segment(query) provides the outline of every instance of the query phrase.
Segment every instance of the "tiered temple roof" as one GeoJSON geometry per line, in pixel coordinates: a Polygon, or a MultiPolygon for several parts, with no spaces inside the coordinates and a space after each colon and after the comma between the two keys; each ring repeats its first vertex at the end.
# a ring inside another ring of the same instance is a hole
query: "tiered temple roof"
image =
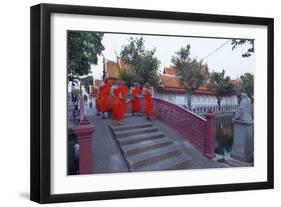
{"type": "MultiPolygon", "coordinates": [[[[179,79],[176,75],[176,71],[175,67],[171,66],[172,67],[164,67],[162,76],[161,74],[160,77],[160,85],[159,90],[160,92],[173,93],[183,93],[185,92],[185,88],[180,84],[180,80],[179,79]]],[[[207,89],[208,88],[204,86],[200,86],[195,92],[195,94],[213,95],[214,93],[211,91],[207,89]]],[[[204,65],[202,65],[200,69],[203,70],[209,70],[206,68],[208,68],[206,64],[204,65]]]]}
{"type": "Polygon", "coordinates": [[[112,60],[107,60],[105,64],[105,70],[106,76],[112,83],[112,81],[116,81],[120,76],[120,72],[123,70],[129,70],[130,68],[129,64],[125,63],[124,61],[119,58],[117,58],[117,62],[111,61],[112,60]]]}

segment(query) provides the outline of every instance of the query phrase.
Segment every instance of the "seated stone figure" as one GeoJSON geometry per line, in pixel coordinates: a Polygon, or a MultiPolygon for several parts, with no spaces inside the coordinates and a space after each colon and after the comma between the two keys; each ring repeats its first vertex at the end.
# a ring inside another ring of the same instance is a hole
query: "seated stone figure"
{"type": "Polygon", "coordinates": [[[241,99],[240,104],[235,113],[235,117],[233,117],[237,120],[246,121],[252,121],[252,105],[251,100],[247,95],[246,93],[241,93],[241,99]]]}

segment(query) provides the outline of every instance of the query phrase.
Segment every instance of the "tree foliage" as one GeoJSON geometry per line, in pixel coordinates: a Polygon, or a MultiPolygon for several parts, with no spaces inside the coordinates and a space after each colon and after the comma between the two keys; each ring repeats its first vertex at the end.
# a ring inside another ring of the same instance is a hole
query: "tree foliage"
{"type": "Polygon", "coordinates": [[[232,44],[232,50],[236,49],[238,45],[239,46],[244,45],[244,44],[248,44],[249,46],[249,47],[246,52],[242,54],[242,57],[250,57],[254,52],[254,40],[238,39],[240,40],[236,39],[232,39],[231,46],[232,44]]]}
{"type": "Polygon", "coordinates": [[[77,78],[90,73],[91,64],[98,64],[98,55],[101,55],[101,52],[105,49],[101,42],[103,37],[104,33],[91,32],[77,31],[69,31],[67,35],[67,54],[68,60],[67,71],[69,79],[77,78]]]}
{"type": "Polygon", "coordinates": [[[158,88],[159,82],[159,78],[157,72],[157,70],[160,64],[160,61],[155,57],[155,53],[156,49],[148,50],[145,49],[143,36],[139,38],[130,38],[128,44],[123,46],[121,51],[120,54],[121,59],[125,61],[130,67],[130,72],[121,72],[121,74],[120,74],[122,78],[127,78],[127,81],[133,78],[134,79],[141,84],[145,84],[143,83],[148,82],[153,86],[158,88]]]}
{"type": "Polygon", "coordinates": [[[207,85],[207,86],[210,90],[214,91],[216,96],[219,108],[220,110],[221,102],[222,98],[227,95],[232,94],[233,94],[236,92],[236,88],[234,84],[232,83],[230,78],[229,76],[225,76],[225,70],[221,71],[223,72],[215,72],[213,71],[210,75],[209,81],[207,85]]]}
{"type": "Polygon", "coordinates": [[[131,83],[136,80],[137,80],[136,74],[135,74],[133,70],[124,70],[120,71],[120,77],[124,82],[125,80],[126,85],[129,87],[131,87],[131,83]]]}
{"type": "Polygon", "coordinates": [[[190,45],[185,46],[187,47],[183,47],[178,51],[174,53],[176,54],[172,57],[171,61],[176,69],[176,73],[179,79],[180,83],[185,89],[187,93],[188,97],[188,108],[191,109],[191,94],[200,86],[204,83],[208,75],[208,69],[203,69],[201,68],[202,64],[202,61],[199,61],[195,58],[191,58],[190,55],[190,45]]]}
{"type": "Polygon", "coordinates": [[[82,84],[84,85],[85,89],[87,92],[88,94],[89,92],[89,86],[92,85],[93,85],[93,76],[87,76],[85,77],[84,77],[80,79],[82,84]]]}
{"type": "Polygon", "coordinates": [[[250,73],[245,73],[244,75],[240,76],[240,85],[241,83],[240,88],[241,92],[245,92],[253,102],[254,96],[254,75],[250,73]]]}

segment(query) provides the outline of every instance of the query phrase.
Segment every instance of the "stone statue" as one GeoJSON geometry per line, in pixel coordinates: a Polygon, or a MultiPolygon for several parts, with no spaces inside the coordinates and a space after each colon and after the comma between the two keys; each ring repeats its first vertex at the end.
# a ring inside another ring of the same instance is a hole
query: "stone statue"
{"type": "Polygon", "coordinates": [[[247,94],[242,92],[241,95],[241,99],[240,104],[235,113],[235,115],[234,119],[244,121],[252,121],[252,105],[251,100],[247,95],[247,94]]]}
{"type": "Polygon", "coordinates": [[[249,163],[253,166],[254,156],[254,132],[252,116],[252,104],[250,98],[245,94],[247,93],[241,93],[241,99],[240,104],[238,108],[235,113],[235,116],[233,122],[234,126],[233,127],[233,143],[231,155],[232,158],[243,162],[249,163]]]}

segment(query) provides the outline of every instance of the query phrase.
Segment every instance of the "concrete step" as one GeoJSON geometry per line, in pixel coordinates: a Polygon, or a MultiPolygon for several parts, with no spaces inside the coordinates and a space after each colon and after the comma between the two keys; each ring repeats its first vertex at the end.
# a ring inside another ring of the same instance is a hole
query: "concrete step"
{"type": "Polygon", "coordinates": [[[146,140],[139,142],[122,146],[121,148],[125,156],[134,155],[143,152],[158,148],[169,145],[173,144],[173,142],[172,140],[165,137],[164,137],[160,139],[152,139],[146,140]]]}
{"type": "Polygon", "coordinates": [[[253,165],[253,163],[247,163],[243,162],[233,159],[227,159],[223,161],[226,163],[226,164],[231,166],[232,167],[252,167],[253,165]]]}
{"type": "Polygon", "coordinates": [[[157,139],[162,138],[165,136],[163,133],[157,132],[150,132],[152,133],[147,133],[136,135],[125,137],[121,137],[117,138],[118,141],[121,146],[130,144],[139,143],[143,141],[149,140],[153,140],[157,139]]]}
{"type": "Polygon", "coordinates": [[[173,144],[174,145],[170,145],[159,148],[154,149],[140,153],[130,156],[125,156],[125,158],[129,165],[130,169],[130,170],[134,171],[135,169],[140,168],[146,165],[150,165],[157,162],[170,157],[170,158],[178,155],[183,152],[180,146],[173,144]]]}
{"type": "Polygon", "coordinates": [[[182,153],[177,156],[172,157],[168,157],[168,158],[155,163],[138,168],[137,168],[133,170],[139,172],[144,171],[152,171],[169,170],[173,170],[186,169],[191,168],[192,164],[192,158],[191,158],[184,153],[182,153]]]}
{"type": "Polygon", "coordinates": [[[146,123],[148,124],[136,124],[121,126],[111,126],[111,129],[116,132],[118,131],[122,131],[126,130],[135,129],[143,128],[152,127],[152,124],[150,123],[146,123]]]}
{"type": "Polygon", "coordinates": [[[151,132],[155,132],[158,131],[158,128],[152,127],[148,127],[144,128],[134,129],[119,131],[113,131],[116,137],[117,138],[121,138],[122,136],[122,138],[135,135],[143,134],[151,132]]]}

